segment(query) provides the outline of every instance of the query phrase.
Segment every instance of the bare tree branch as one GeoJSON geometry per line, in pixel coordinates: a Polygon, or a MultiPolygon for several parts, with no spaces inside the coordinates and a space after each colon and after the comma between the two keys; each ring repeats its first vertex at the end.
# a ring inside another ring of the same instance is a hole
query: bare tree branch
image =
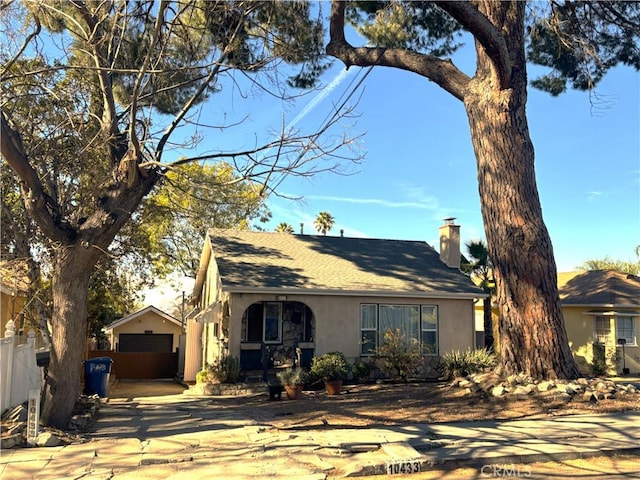
{"type": "Polygon", "coordinates": [[[330,27],[330,41],[326,48],[327,53],[343,61],[347,68],[353,65],[362,66],[369,66],[378,65],[397,68],[416,73],[431,80],[460,100],[463,100],[465,89],[470,81],[469,77],[460,70],[449,60],[443,60],[434,56],[422,54],[412,51],[393,48],[354,47],[346,41],[344,30],[345,24],[345,2],[338,0],[332,0],[330,27]]]}

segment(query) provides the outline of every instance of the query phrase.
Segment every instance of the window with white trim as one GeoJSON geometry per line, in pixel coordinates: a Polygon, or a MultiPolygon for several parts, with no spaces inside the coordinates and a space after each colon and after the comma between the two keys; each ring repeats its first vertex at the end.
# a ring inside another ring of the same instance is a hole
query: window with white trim
{"type": "Polygon", "coordinates": [[[243,334],[243,340],[249,342],[281,343],[282,339],[282,304],[278,302],[266,302],[252,304],[245,313],[246,321],[243,334]]]}
{"type": "Polygon", "coordinates": [[[611,330],[611,321],[609,316],[595,316],[595,337],[596,343],[607,345],[611,344],[612,339],[611,330]]]}
{"type": "Polygon", "coordinates": [[[377,338],[377,305],[369,304],[361,305],[361,355],[373,355],[377,346],[378,341],[377,338]]]}
{"type": "Polygon", "coordinates": [[[265,302],[264,317],[264,343],[281,343],[282,308],[282,304],[274,302],[265,302]]]}
{"type": "Polygon", "coordinates": [[[422,353],[425,355],[437,355],[438,351],[437,334],[437,307],[433,306],[421,306],[421,339],[422,353]]]}
{"type": "Polygon", "coordinates": [[[616,329],[617,327],[616,343],[618,343],[618,339],[625,339],[627,345],[636,345],[636,338],[635,325],[636,321],[635,317],[619,316],[621,317],[616,317],[616,329]]]}
{"type": "Polygon", "coordinates": [[[429,305],[404,305],[382,304],[361,304],[361,347],[360,352],[363,356],[372,355],[383,340],[386,332],[391,331],[399,331],[409,343],[415,341],[420,343],[422,353],[426,355],[438,355],[438,319],[437,306],[429,305]]]}
{"type": "Polygon", "coordinates": [[[619,345],[619,339],[624,339],[626,345],[637,345],[636,327],[637,317],[625,315],[617,314],[612,313],[608,314],[598,315],[594,316],[595,343],[613,346],[614,345],[619,345]]]}

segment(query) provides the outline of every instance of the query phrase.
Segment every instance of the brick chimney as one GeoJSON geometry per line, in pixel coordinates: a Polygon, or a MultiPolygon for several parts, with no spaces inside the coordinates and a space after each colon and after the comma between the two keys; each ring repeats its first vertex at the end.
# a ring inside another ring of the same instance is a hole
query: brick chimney
{"type": "Polygon", "coordinates": [[[439,228],[440,246],[440,258],[448,267],[455,268],[460,268],[461,253],[460,248],[460,226],[454,224],[455,218],[453,217],[443,219],[445,224],[439,228]]]}

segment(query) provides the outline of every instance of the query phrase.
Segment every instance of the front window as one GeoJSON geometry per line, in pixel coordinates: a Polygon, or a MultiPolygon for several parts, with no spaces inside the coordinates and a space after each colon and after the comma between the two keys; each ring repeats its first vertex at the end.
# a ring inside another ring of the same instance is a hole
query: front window
{"type": "Polygon", "coordinates": [[[436,355],[438,351],[437,338],[437,308],[434,306],[422,306],[421,309],[422,313],[421,322],[421,332],[422,352],[426,355],[436,355]]]}
{"type": "Polygon", "coordinates": [[[264,311],[264,339],[265,343],[280,343],[281,339],[281,333],[282,303],[266,303],[264,311]]]}
{"type": "Polygon", "coordinates": [[[438,351],[437,334],[437,307],[426,305],[400,305],[378,304],[362,304],[361,309],[361,355],[372,355],[383,340],[386,332],[400,332],[408,343],[420,342],[422,353],[426,355],[437,355],[438,351]]]}
{"type": "Polygon", "coordinates": [[[314,335],[314,324],[312,311],[304,304],[299,302],[258,302],[249,306],[242,317],[241,332],[242,340],[246,342],[274,344],[304,342],[312,342],[314,335]]]}

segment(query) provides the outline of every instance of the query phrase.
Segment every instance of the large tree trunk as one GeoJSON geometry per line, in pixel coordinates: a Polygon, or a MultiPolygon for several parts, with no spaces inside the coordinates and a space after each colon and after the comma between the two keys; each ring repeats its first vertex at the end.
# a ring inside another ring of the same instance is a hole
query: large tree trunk
{"type": "Polygon", "coordinates": [[[492,297],[490,296],[483,300],[483,323],[485,335],[485,347],[492,350],[494,347],[494,335],[492,315],[492,308],[491,301],[492,297]]]}
{"type": "Polygon", "coordinates": [[[44,424],[63,429],[68,428],[74,406],[81,392],[81,373],[87,330],[87,303],[89,280],[98,256],[93,250],[78,246],[64,246],[57,249],[52,284],[53,303],[55,307],[52,314],[52,336],[51,363],[45,388],[45,400],[42,415],[44,424]]]}
{"type": "Polygon", "coordinates": [[[578,373],[568,342],[557,289],[557,274],[551,241],[544,222],[536,184],[534,164],[534,150],[530,137],[526,115],[527,83],[524,47],[524,2],[480,2],[480,9],[504,34],[513,66],[507,85],[481,45],[477,42],[478,69],[465,94],[464,102],[470,124],[472,141],[477,162],[481,207],[490,256],[493,263],[499,319],[501,371],[506,374],[521,372],[534,378],[576,378],[578,373]]]}

